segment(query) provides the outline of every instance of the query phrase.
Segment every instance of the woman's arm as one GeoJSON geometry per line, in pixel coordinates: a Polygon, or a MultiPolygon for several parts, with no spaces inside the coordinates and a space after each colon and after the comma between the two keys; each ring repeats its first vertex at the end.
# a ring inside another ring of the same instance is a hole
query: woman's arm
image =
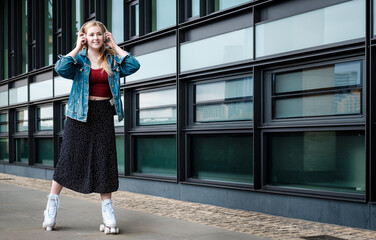
{"type": "Polygon", "coordinates": [[[85,44],[86,42],[86,37],[84,33],[80,32],[79,33],[77,39],[76,47],[69,53],[68,54],[64,56],[60,56],[60,59],[56,62],[55,67],[55,71],[61,76],[65,78],[72,79],[73,81],[75,72],[73,66],[76,62],[75,58],[76,56],[85,44]]]}

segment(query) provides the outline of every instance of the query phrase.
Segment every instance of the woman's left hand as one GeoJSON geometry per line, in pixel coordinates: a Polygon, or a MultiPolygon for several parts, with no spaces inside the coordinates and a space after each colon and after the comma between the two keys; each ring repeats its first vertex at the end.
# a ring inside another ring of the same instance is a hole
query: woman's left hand
{"type": "Polygon", "coordinates": [[[107,44],[110,48],[115,49],[115,48],[117,45],[112,35],[112,33],[107,31],[106,33],[105,31],[105,40],[106,38],[105,44],[107,44]]]}

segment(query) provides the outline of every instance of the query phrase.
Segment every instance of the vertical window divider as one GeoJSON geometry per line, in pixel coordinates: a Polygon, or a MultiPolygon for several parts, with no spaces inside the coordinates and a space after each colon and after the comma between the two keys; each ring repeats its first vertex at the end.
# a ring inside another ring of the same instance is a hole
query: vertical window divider
{"type": "Polygon", "coordinates": [[[254,79],[253,84],[254,84],[253,101],[254,106],[253,119],[253,159],[254,163],[253,174],[254,178],[253,189],[262,189],[262,179],[263,175],[262,173],[263,167],[262,169],[264,159],[262,159],[262,149],[263,145],[262,140],[261,131],[259,127],[262,125],[262,98],[263,100],[262,93],[262,72],[258,67],[253,67],[253,75],[254,79]]]}

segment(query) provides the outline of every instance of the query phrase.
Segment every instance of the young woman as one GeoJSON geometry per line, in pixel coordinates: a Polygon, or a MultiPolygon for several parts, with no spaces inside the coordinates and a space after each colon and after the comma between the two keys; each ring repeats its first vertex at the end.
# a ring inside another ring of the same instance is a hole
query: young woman
{"type": "Polygon", "coordinates": [[[89,21],[82,26],[78,34],[76,47],[69,53],[58,60],[55,65],[55,71],[64,78],[72,79],[73,83],[68,104],[67,115],[59,160],[54,173],[52,185],[44,215],[43,229],[52,230],[55,225],[60,193],[63,187],[82,193],[99,193],[102,201],[102,211],[103,223],[100,228],[102,232],[115,234],[119,231],[112,206],[111,193],[118,190],[118,175],[113,114],[117,114],[120,122],[124,117],[120,89],[120,78],[136,72],[140,66],[137,60],[119,47],[115,42],[112,35],[100,21],[89,21]]]}

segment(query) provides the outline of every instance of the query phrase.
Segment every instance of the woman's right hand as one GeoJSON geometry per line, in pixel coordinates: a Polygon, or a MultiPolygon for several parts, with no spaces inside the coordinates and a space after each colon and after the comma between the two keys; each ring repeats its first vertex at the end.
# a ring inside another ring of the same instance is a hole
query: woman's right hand
{"type": "Polygon", "coordinates": [[[87,40],[86,39],[86,34],[82,32],[79,32],[78,34],[76,46],[77,49],[80,50],[85,46],[87,40]]]}

